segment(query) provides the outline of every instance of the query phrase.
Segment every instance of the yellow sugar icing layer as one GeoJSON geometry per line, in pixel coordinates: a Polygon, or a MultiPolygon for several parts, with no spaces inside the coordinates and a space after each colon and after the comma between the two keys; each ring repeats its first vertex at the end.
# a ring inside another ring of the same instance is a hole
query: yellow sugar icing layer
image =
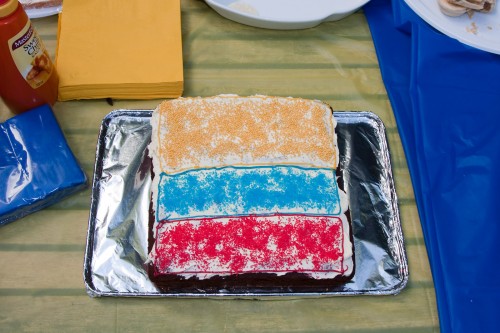
{"type": "Polygon", "coordinates": [[[330,107],[322,102],[295,98],[267,97],[263,96],[241,97],[228,95],[205,98],[183,98],[162,102],[155,111],[153,118],[157,121],[155,134],[158,147],[158,154],[161,171],[168,173],[174,173],[190,169],[220,167],[230,165],[265,165],[288,164],[324,168],[336,168],[338,163],[335,130],[335,121],[330,107]]]}

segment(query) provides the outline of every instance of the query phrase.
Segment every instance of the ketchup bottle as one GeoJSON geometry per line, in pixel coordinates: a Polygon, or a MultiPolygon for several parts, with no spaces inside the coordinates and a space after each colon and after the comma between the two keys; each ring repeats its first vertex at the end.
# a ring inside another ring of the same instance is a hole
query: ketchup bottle
{"type": "Polygon", "coordinates": [[[57,99],[58,85],[58,78],[56,70],[43,43],[24,10],[17,0],[0,0],[0,96],[13,113],[20,113],[44,104],[53,105],[57,99]]]}

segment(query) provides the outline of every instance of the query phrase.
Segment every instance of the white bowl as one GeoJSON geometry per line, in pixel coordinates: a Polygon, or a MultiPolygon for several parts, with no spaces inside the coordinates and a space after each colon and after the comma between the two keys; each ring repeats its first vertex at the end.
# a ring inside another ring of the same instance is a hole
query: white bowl
{"type": "Polygon", "coordinates": [[[206,3],[218,13],[224,17],[243,24],[262,28],[286,30],[311,28],[325,21],[335,21],[343,18],[351,14],[366,4],[370,0],[205,0],[206,3]]]}

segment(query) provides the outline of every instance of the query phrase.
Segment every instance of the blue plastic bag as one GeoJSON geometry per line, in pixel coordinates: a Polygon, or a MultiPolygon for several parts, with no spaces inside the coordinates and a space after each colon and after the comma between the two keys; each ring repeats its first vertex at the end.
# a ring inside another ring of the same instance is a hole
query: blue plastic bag
{"type": "Polygon", "coordinates": [[[441,328],[442,332],[500,332],[500,318],[497,304],[500,299],[500,267],[496,262],[497,247],[500,242],[500,197],[496,191],[500,178],[496,168],[500,163],[500,135],[498,130],[500,122],[500,56],[474,49],[438,32],[424,22],[402,1],[372,0],[365,10],[373,37],[383,77],[396,118],[409,166],[435,285],[441,328]]]}
{"type": "Polygon", "coordinates": [[[0,226],[6,224],[57,202],[63,198],[85,187],[87,183],[87,178],[73,155],[55,118],[50,107],[45,105],[16,116],[0,124],[0,187],[0,226]]]}

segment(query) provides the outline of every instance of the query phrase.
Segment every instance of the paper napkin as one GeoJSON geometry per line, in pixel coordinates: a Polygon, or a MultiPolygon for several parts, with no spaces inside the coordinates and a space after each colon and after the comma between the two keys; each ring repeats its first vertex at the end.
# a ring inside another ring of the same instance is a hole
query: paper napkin
{"type": "Polygon", "coordinates": [[[107,98],[132,99],[173,98],[181,96],[183,89],[183,69],[180,6],[180,0],[123,0],[65,0],[62,12],[59,17],[56,64],[60,78],[59,85],[59,100],[107,98]]]}

